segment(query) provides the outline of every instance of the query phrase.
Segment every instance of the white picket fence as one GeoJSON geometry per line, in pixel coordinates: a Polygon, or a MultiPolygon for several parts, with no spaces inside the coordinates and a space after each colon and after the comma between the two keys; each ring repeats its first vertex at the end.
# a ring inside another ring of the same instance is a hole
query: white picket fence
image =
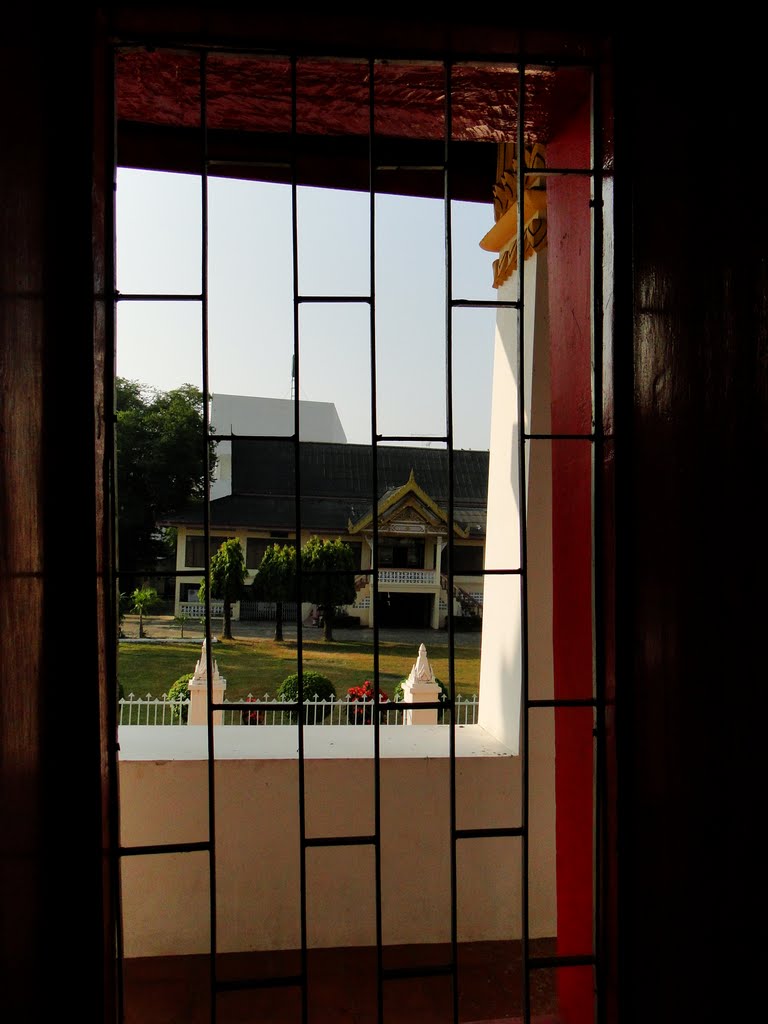
{"type": "MultiPolygon", "coordinates": [[[[143,698],[130,694],[119,700],[119,725],[182,725],[186,723],[190,698],[168,700],[166,695],[154,699],[149,693],[143,698]]],[[[316,697],[305,701],[305,720],[307,725],[356,725],[371,724],[371,703],[346,697],[323,699],[316,697]]],[[[231,703],[249,703],[248,709],[235,708],[223,710],[223,725],[288,725],[295,721],[295,710],[278,708],[265,709],[264,705],[288,703],[266,695],[258,700],[250,695],[242,702],[223,701],[225,705],[231,703]]],[[[471,725],[477,722],[478,696],[467,697],[458,696],[456,700],[456,725],[471,725]]],[[[387,710],[380,718],[381,724],[391,725],[404,724],[404,712],[415,707],[401,702],[387,702],[387,710]]],[[[450,724],[450,712],[439,710],[438,724],[450,724]]]]}

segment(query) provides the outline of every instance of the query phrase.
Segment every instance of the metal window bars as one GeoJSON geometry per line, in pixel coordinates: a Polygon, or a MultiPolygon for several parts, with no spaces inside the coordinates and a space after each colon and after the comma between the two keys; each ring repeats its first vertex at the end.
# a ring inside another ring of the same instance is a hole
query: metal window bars
{"type": "MultiPolygon", "coordinates": [[[[593,707],[596,711],[595,850],[595,917],[599,918],[602,779],[602,642],[595,636],[595,685],[593,699],[531,699],[528,687],[528,643],[529,625],[526,514],[518,516],[520,565],[482,569],[476,574],[518,576],[521,588],[522,696],[521,734],[522,808],[520,824],[512,827],[458,828],[456,816],[456,716],[452,715],[449,731],[450,801],[450,956],[447,962],[419,968],[384,968],[382,927],[381,718],[389,708],[380,702],[379,615],[373,618],[374,829],[370,835],[308,836],[306,824],[304,722],[306,696],[302,676],[302,620],[297,614],[297,670],[300,682],[295,709],[298,713],[298,813],[300,833],[300,964],[298,973],[268,978],[221,979],[217,965],[215,750],[214,714],[226,705],[214,704],[210,684],[207,699],[209,841],[117,848],[115,879],[119,907],[119,858],[205,851],[209,861],[211,1020],[216,1024],[219,993],[258,988],[299,987],[301,994],[301,1021],[309,1019],[307,908],[307,851],[316,847],[370,846],[374,852],[374,870],[378,1022],[385,1022],[384,988],[390,980],[438,976],[451,978],[453,1022],[459,1022],[457,843],[492,838],[513,839],[520,842],[522,871],[522,1019],[531,1022],[531,976],[533,971],[588,966],[595,970],[598,1020],[605,1018],[600,982],[599,929],[596,925],[593,949],[577,955],[533,956],[530,951],[529,888],[529,850],[530,844],[529,711],[538,708],[593,707]]],[[[370,401],[372,468],[371,499],[375,510],[378,496],[377,451],[382,443],[413,439],[412,435],[382,434],[378,431],[376,364],[376,291],[375,287],[377,150],[375,78],[378,59],[389,55],[367,55],[368,95],[369,295],[306,295],[300,291],[296,155],[297,143],[297,64],[300,54],[290,54],[292,161],[284,166],[290,175],[293,297],[294,425],[295,537],[302,537],[300,436],[300,308],[303,304],[356,303],[368,306],[370,326],[370,401]]],[[[537,433],[520,430],[518,467],[521,508],[526,509],[527,442],[575,441],[592,446],[595,630],[601,629],[601,600],[599,463],[602,457],[602,341],[603,313],[602,276],[602,176],[599,66],[584,60],[579,66],[591,72],[593,86],[590,166],[549,168],[540,173],[584,175],[592,180],[592,286],[591,319],[593,366],[592,430],[581,433],[537,433]]],[[[518,422],[526,424],[525,364],[525,259],[519,260],[515,301],[493,301],[453,297],[451,200],[452,70],[458,54],[446,54],[442,62],[444,77],[444,158],[442,164],[420,169],[442,173],[445,234],[446,433],[421,439],[446,444],[449,524],[454,523],[453,344],[454,310],[465,308],[518,310],[518,422]]],[[[207,71],[209,48],[185,44],[181,49],[199,59],[199,173],[201,184],[201,291],[193,294],[120,294],[114,289],[115,302],[168,301],[200,304],[202,394],[209,396],[208,323],[208,175],[221,161],[209,159],[207,71]]],[[[531,63],[546,64],[546,58],[511,54],[504,57],[472,54],[460,59],[515,67],[518,81],[517,152],[524,152],[526,75],[531,63]]],[[[448,600],[449,710],[457,708],[453,603],[448,600]]],[[[211,635],[210,567],[206,564],[205,648],[208,680],[213,678],[211,635]]],[[[373,560],[369,573],[374,608],[379,604],[378,516],[372,516],[373,560]]],[[[204,454],[205,492],[203,531],[207,546],[211,538],[209,461],[204,454]]],[[[448,594],[452,592],[454,574],[453,533],[448,529],[448,594]]],[[[211,434],[209,406],[206,400],[201,448],[205,454],[211,434]]],[[[517,194],[522,194],[526,172],[524,160],[517,160],[517,194]]],[[[112,58],[122,48],[148,45],[152,40],[117,41],[112,58]]],[[[518,204],[518,239],[524,236],[523,203],[518,204]]],[[[105,326],[114,341],[116,328],[113,308],[105,326]]],[[[113,236],[106,252],[113,250],[115,225],[113,210],[107,220],[113,236]]],[[[200,577],[200,570],[176,571],[168,575],[200,577]]],[[[249,704],[226,703],[227,710],[249,710],[249,704]]],[[[301,608],[303,574],[299,570],[297,604],[301,608]]],[[[287,438],[259,435],[260,439],[286,442],[287,438]]],[[[122,937],[118,928],[119,953],[122,958],[122,937]]],[[[117,157],[113,150],[112,165],[116,171],[117,157]]]]}

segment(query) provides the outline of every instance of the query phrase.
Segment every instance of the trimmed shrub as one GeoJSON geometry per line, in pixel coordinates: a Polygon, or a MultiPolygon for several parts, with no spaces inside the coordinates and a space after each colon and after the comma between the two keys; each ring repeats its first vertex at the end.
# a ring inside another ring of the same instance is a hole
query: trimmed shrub
{"type": "MultiPolygon", "coordinates": [[[[326,676],[312,670],[303,671],[303,688],[304,700],[312,700],[316,697],[320,700],[332,700],[337,696],[334,684],[326,676]]],[[[277,689],[277,698],[287,701],[294,701],[298,700],[299,682],[298,673],[287,676],[277,689]]],[[[295,723],[297,719],[296,713],[289,713],[291,723],[295,723]]],[[[331,708],[326,708],[324,717],[330,712],[331,708]]]]}
{"type": "Polygon", "coordinates": [[[179,705],[178,701],[189,697],[188,684],[193,677],[193,673],[188,673],[178,678],[171,686],[166,696],[168,701],[173,703],[171,709],[171,716],[173,720],[178,720],[180,716],[183,723],[187,723],[189,706],[187,705],[179,705]]]}
{"type": "MultiPolygon", "coordinates": [[[[305,700],[317,698],[321,700],[329,700],[336,697],[336,692],[334,684],[327,677],[313,670],[303,671],[303,692],[305,700]]],[[[277,689],[277,698],[289,701],[294,701],[298,700],[299,684],[299,674],[293,674],[286,677],[277,689]]]]}

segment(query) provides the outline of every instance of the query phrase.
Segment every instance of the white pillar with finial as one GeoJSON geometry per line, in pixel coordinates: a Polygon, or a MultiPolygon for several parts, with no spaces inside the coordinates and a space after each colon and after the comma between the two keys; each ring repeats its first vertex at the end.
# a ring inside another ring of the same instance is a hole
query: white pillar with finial
{"type": "MultiPolygon", "coordinates": [[[[196,665],[193,677],[188,684],[190,699],[188,725],[207,725],[207,693],[208,687],[206,645],[206,638],[202,644],[202,653],[196,665]]],[[[220,675],[216,661],[212,659],[213,676],[212,681],[212,703],[217,704],[223,702],[223,695],[226,688],[226,680],[220,675]]],[[[223,717],[223,711],[213,711],[213,725],[222,725],[223,717]]]]}
{"type": "MultiPolygon", "coordinates": [[[[428,702],[435,702],[439,699],[440,689],[435,679],[434,673],[429,662],[425,645],[422,643],[419,648],[418,656],[403,687],[403,702],[413,704],[428,702]]],[[[438,724],[438,712],[436,708],[420,710],[407,710],[404,715],[404,723],[409,725],[414,724],[434,725],[438,724]]]]}

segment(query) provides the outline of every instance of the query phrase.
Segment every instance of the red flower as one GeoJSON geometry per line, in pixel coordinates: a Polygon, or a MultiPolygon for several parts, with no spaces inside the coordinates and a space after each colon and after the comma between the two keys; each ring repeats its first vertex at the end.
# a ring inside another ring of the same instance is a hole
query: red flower
{"type": "MultiPolygon", "coordinates": [[[[365,702],[372,702],[374,698],[374,687],[370,680],[365,680],[362,686],[354,686],[349,688],[347,692],[349,698],[353,700],[365,702]]],[[[367,724],[371,724],[371,710],[364,707],[353,707],[352,711],[355,721],[367,724]]],[[[379,699],[381,703],[389,700],[388,696],[381,688],[379,691],[379,699]]]]}
{"type": "MultiPolygon", "coordinates": [[[[266,713],[263,711],[253,710],[255,711],[241,711],[241,718],[242,724],[263,724],[266,719],[266,713]]],[[[246,697],[244,702],[257,702],[258,699],[250,695],[246,697]]]]}

